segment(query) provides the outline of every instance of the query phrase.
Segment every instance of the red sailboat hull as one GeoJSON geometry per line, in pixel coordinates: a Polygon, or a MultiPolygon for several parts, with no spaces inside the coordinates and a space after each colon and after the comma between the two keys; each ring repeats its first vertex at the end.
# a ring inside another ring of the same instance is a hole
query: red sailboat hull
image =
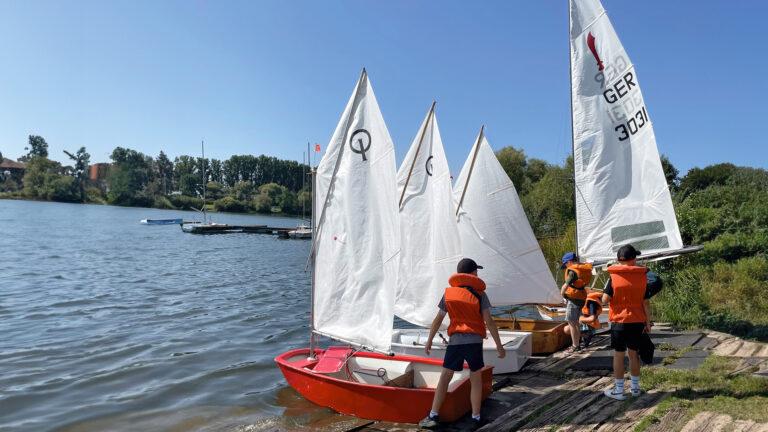
{"type": "MultiPolygon", "coordinates": [[[[367,419],[403,423],[416,423],[427,415],[430,410],[435,388],[405,388],[363,383],[347,379],[342,379],[311,371],[319,360],[308,360],[309,349],[297,349],[279,355],[275,359],[289,385],[307,399],[318,405],[330,408],[340,413],[367,419]]],[[[439,414],[441,420],[451,422],[457,420],[471,410],[470,397],[470,384],[468,375],[451,385],[439,414]]],[[[440,360],[402,355],[389,356],[365,352],[356,352],[353,357],[364,359],[377,359],[385,361],[409,362],[416,367],[423,368],[427,367],[439,371],[442,364],[440,360]]],[[[492,367],[486,366],[482,371],[483,399],[487,398],[492,390],[492,367]]],[[[316,350],[317,359],[323,355],[324,350],[316,350]]]]}

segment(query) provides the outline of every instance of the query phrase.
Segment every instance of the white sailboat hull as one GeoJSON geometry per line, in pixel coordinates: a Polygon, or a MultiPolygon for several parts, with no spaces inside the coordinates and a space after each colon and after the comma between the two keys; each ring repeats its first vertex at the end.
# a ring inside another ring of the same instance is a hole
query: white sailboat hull
{"type": "MultiPolygon", "coordinates": [[[[494,341],[489,335],[483,344],[483,357],[485,365],[494,365],[493,374],[501,374],[518,372],[532,355],[532,343],[531,334],[526,332],[498,331],[506,352],[505,359],[499,359],[494,341]]],[[[391,351],[397,354],[406,354],[419,357],[443,359],[448,345],[438,336],[434,338],[430,355],[425,354],[424,345],[429,334],[429,329],[396,329],[393,333],[391,351]]]]}

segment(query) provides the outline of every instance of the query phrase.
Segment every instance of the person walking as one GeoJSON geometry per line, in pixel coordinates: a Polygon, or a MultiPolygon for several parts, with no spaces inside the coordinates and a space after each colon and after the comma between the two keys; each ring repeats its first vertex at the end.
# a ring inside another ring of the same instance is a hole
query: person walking
{"type": "Polygon", "coordinates": [[[568,323],[567,332],[571,337],[572,345],[570,349],[571,352],[580,351],[580,346],[581,332],[579,319],[581,315],[581,311],[585,304],[588,294],[587,287],[591,280],[592,276],[592,265],[589,263],[579,263],[577,255],[573,252],[569,252],[563,255],[561,267],[564,271],[564,278],[565,282],[561,288],[561,294],[566,301],[566,320],[568,323]]]}
{"type": "Polygon", "coordinates": [[[640,251],[636,250],[631,244],[620,247],[617,253],[618,264],[607,267],[610,278],[605,287],[602,299],[603,303],[609,303],[609,320],[611,324],[611,344],[614,351],[613,360],[614,377],[615,381],[614,386],[605,390],[604,395],[616,400],[625,400],[624,389],[624,379],[625,369],[624,360],[626,350],[629,356],[631,387],[630,391],[632,396],[639,396],[641,392],[639,383],[640,373],[640,360],[638,352],[644,332],[650,332],[651,325],[650,318],[647,267],[636,265],[636,257],[640,255],[640,251]]]}
{"type": "Polygon", "coordinates": [[[468,363],[470,370],[472,420],[477,428],[481,425],[482,377],[481,370],[484,366],[483,357],[483,339],[487,337],[486,327],[490,333],[496,345],[499,358],[504,358],[506,354],[500,339],[498,331],[490,313],[491,304],[485,292],[486,284],[478,275],[477,270],[484,268],[471,259],[465,257],[457,264],[457,272],[448,279],[449,285],[438,305],[439,310],[432,323],[425,347],[426,354],[430,355],[432,342],[447,314],[450,320],[448,329],[449,339],[438,384],[436,388],[430,413],[419,423],[420,427],[429,429],[436,428],[439,424],[439,411],[446,395],[449,384],[455,372],[463,370],[464,361],[468,363]]]}

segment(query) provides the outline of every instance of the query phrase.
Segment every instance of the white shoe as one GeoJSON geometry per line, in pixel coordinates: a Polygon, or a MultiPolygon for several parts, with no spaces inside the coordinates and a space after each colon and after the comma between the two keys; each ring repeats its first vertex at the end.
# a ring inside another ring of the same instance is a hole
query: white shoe
{"type": "Polygon", "coordinates": [[[630,392],[633,397],[639,397],[642,393],[641,389],[640,388],[634,389],[636,388],[632,388],[630,392]]]}
{"type": "Polygon", "coordinates": [[[604,395],[615,400],[622,401],[626,400],[626,396],[625,396],[622,391],[621,393],[617,392],[615,387],[610,387],[612,388],[609,388],[604,391],[604,395]]]}

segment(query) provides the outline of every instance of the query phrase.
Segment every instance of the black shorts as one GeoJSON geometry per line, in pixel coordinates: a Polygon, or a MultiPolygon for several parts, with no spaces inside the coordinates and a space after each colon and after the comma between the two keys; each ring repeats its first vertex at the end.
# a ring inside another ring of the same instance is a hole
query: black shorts
{"type": "Polygon", "coordinates": [[[443,367],[455,371],[462,371],[464,362],[466,361],[473,372],[478,370],[484,367],[483,354],[483,348],[482,343],[469,343],[471,344],[448,345],[444,358],[443,367]]]}
{"type": "Polygon", "coordinates": [[[627,349],[635,351],[639,349],[641,338],[645,328],[645,323],[611,323],[611,345],[614,350],[618,352],[623,352],[627,349]]]}

